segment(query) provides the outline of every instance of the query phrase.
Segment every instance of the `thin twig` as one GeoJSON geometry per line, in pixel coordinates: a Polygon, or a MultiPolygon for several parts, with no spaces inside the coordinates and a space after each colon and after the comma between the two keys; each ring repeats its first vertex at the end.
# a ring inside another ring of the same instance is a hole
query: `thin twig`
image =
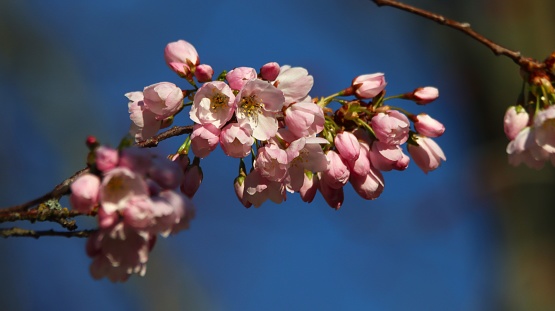
{"type": "Polygon", "coordinates": [[[78,228],[77,227],[75,220],[70,219],[77,216],[86,215],[96,215],[96,211],[89,214],[84,214],[74,210],[68,210],[67,208],[59,209],[49,209],[40,205],[39,208],[26,211],[7,213],[0,213],[0,223],[7,222],[21,221],[40,222],[48,221],[49,222],[55,222],[67,229],[72,231],[78,228]]]}
{"type": "Polygon", "coordinates": [[[545,67],[545,64],[530,58],[522,56],[520,52],[511,50],[500,45],[488,39],[471,28],[469,23],[460,22],[449,19],[441,15],[431,12],[406,4],[397,1],[389,0],[372,0],[377,6],[389,6],[420,16],[438,23],[460,31],[486,46],[496,55],[502,55],[511,59],[527,72],[531,72],[545,67]]]}
{"type": "Polygon", "coordinates": [[[75,237],[84,238],[88,237],[97,230],[68,231],[63,231],[63,232],[51,230],[39,231],[31,230],[15,227],[12,228],[0,229],[0,236],[4,238],[13,237],[31,237],[37,239],[41,237],[47,236],[68,237],[66,238],[75,237]]]}

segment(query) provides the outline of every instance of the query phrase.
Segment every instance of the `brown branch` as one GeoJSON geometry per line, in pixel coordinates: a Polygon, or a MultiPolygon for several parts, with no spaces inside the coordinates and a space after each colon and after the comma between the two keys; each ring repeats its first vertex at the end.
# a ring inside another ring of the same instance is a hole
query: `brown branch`
{"type": "Polygon", "coordinates": [[[13,228],[0,229],[0,236],[4,238],[13,237],[32,237],[37,239],[41,237],[47,236],[68,237],[66,238],[74,237],[85,238],[89,236],[97,230],[68,231],[63,231],[63,232],[51,230],[39,231],[30,230],[16,227],[11,227],[13,228]]]}
{"type": "Polygon", "coordinates": [[[50,209],[41,204],[37,209],[25,211],[8,213],[0,213],[0,223],[19,221],[42,222],[46,221],[59,223],[63,227],[72,231],[78,229],[75,220],[70,219],[77,216],[86,215],[93,216],[91,215],[96,215],[96,211],[89,214],[84,214],[74,210],[68,210],[67,208],[57,209],[50,209]]]}
{"type": "MultiPolygon", "coordinates": [[[[6,208],[0,209],[0,215],[4,214],[22,212],[20,211],[25,211],[39,204],[51,199],[57,199],[69,193],[69,187],[73,181],[82,175],[89,172],[89,168],[83,168],[59,184],[51,191],[37,198],[22,204],[17,205],[6,208]]],[[[157,146],[162,141],[175,136],[191,133],[194,127],[192,126],[175,126],[153,137],[135,144],[141,148],[148,148],[157,146]]]]}
{"type": "Polygon", "coordinates": [[[511,50],[500,45],[490,40],[473,30],[468,23],[459,22],[447,18],[441,15],[431,12],[409,5],[397,1],[389,0],[372,0],[377,6],[389,6],[417,15],[462,32],[489,48],[496,55],[502,55],[511,59],[523,69],[530,73],[536,70],[545,68],[545,64],[530,58],[522,56],[520,52],[511,50]]]}

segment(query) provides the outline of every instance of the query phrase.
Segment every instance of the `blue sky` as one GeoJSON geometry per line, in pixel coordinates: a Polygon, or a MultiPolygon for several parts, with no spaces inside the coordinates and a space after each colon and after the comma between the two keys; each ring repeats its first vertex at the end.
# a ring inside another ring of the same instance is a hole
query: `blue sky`
{"type": "MultiPolygon", "coordinates": [[[[495,297],[498,272],[494,261],[499,242],[496,220],[490,209],[490,198],[474,193],[471,167],[475,161],[462,107],[464,90],[457,76],[450,71],[448,57],[429,45],[440,43],[432,31],[434,25],[421,23],[389,8],[379,9],[369,1],[218,1],[170,1],[163,4],[150,1],[95,1],[70,3],[63,1],[11,4],[12,15],[18,18],[7,31],[35,34],[17,48],[24,53],[18,63],[2,63],[0,91],[5,102],[1,128],[16,159],[2,151],[3,163],[14,163],[3,170],[15,178],[3,185],[10,195],[1,197],[1,205],[16,204],[44,192],[84,165],[86,135],[91,134],[114,146],[129,128],[126,93],[163,80],[186,86],[164,63],[163,50],[168,42],[183,38],[196,46],[202,63],[210,64],[217,73],[240,66],[259,67],[269,61],[305,67],[316,78],[311,96],[326,96],[346,87],[357,74],[385,72],[389,96],[431,84],[440,89],[440,100],[424,108],[404,101],[396,103],[412,112],[426,112],[446,124],[446,134],[438,140],[448,159],[439,170],[426,175],[412,163],[406,171],[385,173],[386,191],[375,201],[362,201],[348,185],[344,206],[338,211],[331,210],[319,195],[312,204],[306,204],[291,194],[283,205],[268,203],[257,209],[245,209],[237,202],[232,186],[237,163],[218,150],[202,162],[205,179],[194,200],[198,212],[190,230],[158,242],[151,255],[147,276],[121,284],[92,280],[88,274],[89,259],[84,252],[85,240],[48,238],[37,240],[12,239],[0,241],[3,254],[2,273],[12,284],[3,288],[2,300],[13,310],[63,310],[68,306],[86,309],[148,310],[161,305],[165,311],[192,306],[199,310],[490,310],[495,297]],[[436,64],[439,58],[447,60],[445,66],[436,64]]],[[[165,142],[161,148],[166,153],[174,151],[183,141],[179,138],[165,142]]],[[[184,115],[176,124],[189,124],[184,115]]],[[[85,221],[83,228],[95,225],[85,221]]]]}

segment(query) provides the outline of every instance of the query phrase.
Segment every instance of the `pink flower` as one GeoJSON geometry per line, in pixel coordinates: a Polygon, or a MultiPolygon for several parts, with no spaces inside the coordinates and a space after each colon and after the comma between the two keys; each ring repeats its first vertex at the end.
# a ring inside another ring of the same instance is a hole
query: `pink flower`
{"type": "Polygon", "coordinates": [[[540,170],[544,165],[545,161],[550,158],[550,154],[548,151],[537,144],[536,129],[532,127],[524,127],[517,135],[508,145],[506,151],[509,157],[509,163],[514,166],[517,166],[524,162],[528,167],[540,170]]]}
{"type": "Polygon", "coordinates": [[[257,78],[257,74],[255,69],[250,67],[238,67],[228,72],[225,79],[229,82],[229,86],[234,90],[241,90],[248,81],[253,80],[257,78]]]}
{"type": "Polygon", "coordinates": [[[249,124],[253,131],[252,136],[259,140],[265,141],[272,137],[277,133],[278,125],[276,118],[277,113],[281,111],[284,103],[284,96],[282,92],[270,84],[261,80],[250,80],[244,86],[238,94],[235,101],[236,105],[236,116],[240,125],[249,124]]]}
{"type": "Polygon", "coordinates": [[[285,189],[283,185],[279,182],[271,181],[265,178],[260,174],[259,170],[255,169],[250,172],[245,178],[244,193],[244,199],[251,203],[256,207],[258,207],[268,199],[278,204],[285,200],[286,196],[285,189]]]}
{"type": "Polygon", "coordinates": [[[274,181],[281,182],[286,176],[289,165],[289,160],[286,151],[280,148],[275,144],[270,143],[266,145],[258,150],[258,154],[255,161],[254,166],[260,173],[261,176],[269,180],[274,181]]]}
{"type": "Polygon", "coordinates": [[[364,142],[360,142],[360,152],[358,157],[355,161],[347,162],[349,169],[351,175],[355,174],[361,176],[367,175],[371,168],[371,164],[369,156],[369,148],[368,144],[364,142]]]}
{"type": "Polygon", "coordinates": [[[356,192],[363,198],[367,200],[371,200],[375,199],[380,196],[383,191],[384,187],[384,182],[382,174],[376,168],[371,168],[366,175],[351,174],[350,178],[350,182],[356,192]]]}
{"type": "Polygon", "coordinates": [[[211,66],[206,64],[201,64],[196,67],[195,72],[194,74],[197,80],[202,83],[211,81],[213,76],[214,72],[211,66]]]}
{"type": "Polygon", "coordinates": [[[211,124],[199,125],[201,124],[196,124],[193,129],[191,136],[191,146],[192,150],[196,156],[200,158],[204,158],[210,154],[217,146],[219,141],[220,129],[215,126],[211,124]]]}
{"type": "Polygon", "coordinates": [[[340,155],[344,159],[349,163],[355,161],[359,156],[361,147],[357,137],[350,132],[345,131],[337,134],[334,140],[335,146],[340,155]]]}
{"type": "Polygon", "coordinates": [[[190,117],[195,123],[202,124],[211,124],[220,129],[224,124],[230,120],[233,115],[235,108],[234,104],[235,96],[229,86],[225,83],[221,81],[215,81],[204,84],[197,92],[194,97],[193,104],[190,111],[190,117]]]}
{"type": "Polygon", "coordinates": [[[399,145],[407,142],[410,126],[408,118],[403,114],[395,110],[390,110],[385,113],[379,113],[372,118],[371,123],[372,128],[374,131],[378,140],[388,144],[395,144],[399,145]]]}
{"type": "Polygon", "coordinates": [[[287,172],[283,182],[289,191],[299,191],[303,185],[305,180],[305,171],[316,172],[321,172],[326,170],[328,166],[328,160],[321,147],[320,144],[329,144],[326,139],[318,137],[312,137],[306,138],[302,137],[290,143],[289,147],[287,148],[288,166],[287,172]]]}
{"type": "Polygon", "coordinates": [[[235,178],[234,183],[234,189],[237,197],[241,203],[242,204],[247,208],[251,207],[252,203],[246,200],[244,192],[245,184],[245,177],[244,175],[240,175],[235,178]]]}
{"type": "Polygon", "coordinates": [[[298,137],[303,137],[315,135],[321,132],[324,127],[324,114],[321,107],[310,101],[303,101],[291,105],[286,109],[285,116],[285,123],[289,130],[298,137]]]}
{"type": "Polygon", "coordinates": [[[358,98],[363,99],[373,98],[374,97],[384,90],[387,84],[383,73],[375,73],[373,74],[368,74],[359,76],[355,78],[352,82],[352,86],[355,90],[355,94],[358,98]]]}
{"type": "Polygon", "coordinates": [[[147,184],[143,178],[126,168],[121,167],[117,167],[105,173],[101,186],[100,193],[100,201],[103,209],[109,214],[119,210],[125,209],[127,205],[127,201],[134,197],[134,196],[149,195],[147,184]]]}
{"type": "Polygon", "coordinates": [[[381,171],[402,170],[406,169],[410,161],[409,157],[405,155],[399,145],[392,145],[388,144],[378,141],[374,141],[372,144],[369,154],[368,154],[370,161],[374,167],[381,171]]]}
{"type": "Polygon", "coordinates": [[[334,150],[329,150],[326,154],[328,161],[327,169],[321,173],[321,184],[326,184],[330,187],[334,189],[338,189],[342,187],[347,183],[349,178],[350,172],[345,162],[334,150]]]}
{"type": "Polygon", "coordinates": [[[130,118],[132,122],[130,130],[130,135],[134,137],[137,142],[147,139],[154,136],[157,133],[161,126],[161,121],[156,119],[157,115],[147,109],[144,103],[143,92],[131,92],[124,95],[129,99],[128,107],[130,115],[130,118]]]}
{"type": "Polygon", "coordinates": [[[514,140],[520,131],[525,128],[528,124],[529,120],[529,116],[522,106],[512,106],[507,109],[504,118],[504,131],[506,135],[509,140],[514,140]]]}
{"type": "Polygon", "coordinates": [[[172,83],[166,82],[161,82],[145,87],[143,92],[144,98],[144,103],[147,108],[155,114],[157,115],[156,119],[161,120],[173,115],[177,112],[181,105],[184,97],[181,89],[172,83]]]}
{"type": "Polygon", "coordinates": [[[106,172],[116,167],[119,159],[118,152],[116,149],[111,148],[103,146],[99,146],[95,151],[95,162],[98,169],[103,172],[106,172]]]}
{"type": "Polygon", "coordinates": [[[280,67],[278,63],[274,62],[270,62],[262,66],[260,70],[260,74],[262,79],[268,81],[275,81],[278,76],[280,72],[280,67]]]}
{"type": "Polygon", "coordinates": [[[424,87],[420,88],[417,88],[417,89],[413,91],[412,96],[410,96],[411,99],[416,101],[417,104],[421,105],[425,105],[433,101],[439,97],[439,92],[437,88],[433,87],[424,87]]]}
{"type": "Polygon", "coordinates": [[[183,77],[190,75],[192,66],[199,65],[200,61],[196,50],[193,45],[183,40],[178,40],[178,41],[169,43],[166,47],[164,53],[164,57],[166,62],[171,69],[183,77]]]}
{"type": "Polygon", "coordinates": [[[165,237],[169,236],[170,233],[175,233],[189,226],[188,221],[190,220],[186,216],[187,213],[194,210],[192,203],[186,196],[171,190],[167,190],[160,192],[158,196],[152,198],[152,212],[153,218],[150,226],[145,229],[154,234],[158,233],[165,237]]]}
{"type": "Polygon", "coordinates": [[[187,196],[187,197],[192,198],[198,190],[202,182],[203,178],[203,174],[202,170],[198,164],[194,164],[189,166],[185,172],[184,178],[180,188],[181,192],[187,196]]]}
{"type": "Polygon", "coordinates": [[[230,123],[223,128],[220,134],[220,144],[225,154],[231,157],[238,158],[242,158],[247,156],[250,154],[252,146],[254,143],[254,139],[251,135],[250,125],[246,124],[240,127],[238,123],[230,123]]]}
{"type": "Polygon", "coordinates": [[[412,157],[417,166],[421,168],[426,174],[430,171],[434,170],[440,166],[441,160],[446,161],[446,158],[441,148],[431,139],[427,137],[416,134],[414,136],[417,145],[409,144],[408,147],[408,151],[412,157]]]}
{"type": "Polygon", "coordinates": [[[341,207],[344,200],[344,194],[343,187],[338,188],[334,188],[330,186],[327,182],[323,182],[321,177],[319,174],[319,188],[320,192],[327,203],[331,207],[337,210],[341,207]]]}
{"type": "Polygon", "coordinates": [[[84,213],[90,213],[98,201],[100,185],[100,180],[97,176],[90,174],[84,174],[75,180],[70,186],[71,190],[71,194],[69,199],[71,204],[73,208],[79,212],[84,213]]]}
{"type": "Polygon", "coordinates": [[[91,274],[94,279],[99,279],[107,276],[112,282],[122,282],[127,280],[131,274],[138,274],[143,277],[146,272],[146,264],[148,260],[148,254],[154,242],[154,237],[145,231],[139,231],[126,225],[122,221],[109,228],[100,230],[94,233],[88,238],[87,245],[87,254],[93,258],[90,269],[91,274]]]}
{"type": "Polygon", "coordinates": [[[416,115],[414,123],[415,128],[418,133],[424,136],[431,137],[439,137],[444,133],[445,129],[444,125],[432,118],[428,114],[423,113],[416,115]]]}
{"type": "Polygon", "coordinates": [[[149,150],[145,148],[132,147],[128,148],[121,149],[118,166],[127,168],[132,171],[138,174],[146,175],[151,167],[152,163],[153,153],[149,150]]]}
{"type": "Polygon", "coordinates": [[[541,110],[537,112],[534,118],[535,138],[537,144],[550,153],[555,153],[555,106],[551,105],[546,109],[541,110]]]}
{"type": "Polygon", "coordinates": [[[304,178],[302,187],[299,189],[299,193],[303,201],[308,203],[312,202],[314,198],[319,187],[319,181],[318,176],[319,175],[306,172],[304,174],[304,178]]]}
{"type": "Polygon", "coordinates": [[[155,182],[163,189],[174,189],[178,187],[182,182],[183,178],[183,173],[178,163],[171,161],[164,157],[157,156],[153,156],[151,162],[148,172],[149,178],[155,182]]]}
{"type": "Polygon", "coordinates": [[[290,105],[291,103],[303,101],[308,95],[314,83],[314,79],[308,72],[305,68],[299,67],[292,67],[288,65],[285,65],[280,68],[279,74],[275,80],[274,85],[283,92],[285,105],[286,106],[290,105]]]}

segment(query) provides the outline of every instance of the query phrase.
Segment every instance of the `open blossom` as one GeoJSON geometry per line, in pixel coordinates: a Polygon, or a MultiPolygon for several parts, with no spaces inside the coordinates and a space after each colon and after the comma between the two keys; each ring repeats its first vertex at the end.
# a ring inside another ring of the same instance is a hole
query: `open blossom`
{"type": "Polygon", "coordinates": [[[410,125],[408,118],[401,112],[394,110],[390,110],[385,113],[381,112],[372,117],[371,124],[372,128],[374,131],[378,140],[390,144],[397,144],[399,145],[404,143],[408,140],[408,136],[410,125]]]}
{"type": "Polygon", "coordinates": [[[122,282],[127,280],[131,274],[137,274],[144,276],[146,272],[146,265],[149,253],[155,241],[155,236],[152,235],[145,231],[138,231],[122,222],[120,222],[106,229],[102,229],[94,233],[88,238],[87,245],[87,254],[93,258],[90,269],[91,275],[96,279],[107,277],[113,282],[122,282]]]}
{"type": "Polygon", "coordinates": [[[191,71],[191,66],[195,66],[200,64],[199,56],[196,50],[193,45],[186,41],[182,40],[177,40],[179,41],[169,43],[166,47],[164,53],[164,57],[167,64],[173,71],[184,77],[189,75],[191,71]]]}
{"type": "Polygon", "coordinates": [[[198,90],[194,97],[193,104],[189,113],[190,117],[195,123],[202,124],[211,124],[219,128],[221,128],[226,122],[230,120],[233,115],[235,108],[235,96],[229,86],[225,83],[221,81],[207,82],[198,90]]]}
{"type": "Polygon", "coordinates": [[[129,99],[128,107],[128,111],[130,114],[130,118],[132,122],[129,133],[134,137],[136,141],[142,141],[154,136],[161,127],[161,121],[157,119],[157,115],[151,111],[145,106],[143,92],[129,92],[124,95],[129,99]]]}
{"type": "Polygon", "coordinates": [[[144,178],[126,168],[121,167],[117,167],[106,173],[103,178],[100,193],[100,200],[102,207],[108,214],[116,211],[125,209],[127,205],[127,202],[135,196],[148,196],[149,194],[147,185],[144,178]]]}
{"type": "Polygon", "coordinates": [[[442,150],[437,143],[436,143],[431,139],[427,137],[416,134],[415,135],[417,145],[409,144],[407,148],[417,166],[427,173],[438,168],[442,160],[446,162],[446,158],[442,150]]]}
{"type": "Polygon", "coordinates": [[[288,160],[288,168],[284,183],[289,191],[297,192],[303,187],[306,175],[304,171],[317,172],[322,172],[326,170],[328,166],[328,160],[321,147],[320,144],[326,144],[329,142],[323,138],[317,137],[302,137],[290,143],[289,147],[286,149],[288,160]]]}
{"type": "Polygon", "coordinates": [[[365,99],[372,98],[374,97],[384,90],[387,84],[383,73],[376,73],[372,74],[361,75],[355,78],[352,82],[352,86],[355,90],[355,93],[358,98],[365,99]]]}
{"type": "Polygon", "coordinates": [[[236,116],[240,125],[249,124],[252,129],[252,136],[259,140],[267,140],[276,135],[278,128],[278,124],[276,118],[276,114],[281,111],[284,103],[284,97],[283,93],[272,85],[262,80],[250,80],[244,86],[238,94],[235,101],[236,105],[236,116]]]}
{"type": "Polygon", "coordinates": [[[244,199],[256,207],[258,207],[268,199],[276,203],[280,203],[286,199],[286,194],[284,186],[279,182],[269,180],[261,175],[260,171],[254,168],[246,177],[244,183],[244,199]]]}
{"type": "Polygon", "coordinates": [[[259,170],[261,176],[268,179],[268,180],[281,182],[286,175],[289,165],[289,161],[288,157],[287,152],[275,144],[271,143],[259,149],[254,165],[255,169],[259,170]]]}
{"type": "Polygon", "coordinates": [[[145,87],[143,91],[145,106],[151,111],[157,115],[156,119],[161,120],[173,115],[177,112],[181,105],[184,97],[181,89],[174,84],[169,82],[161,82],[145,87]]]}
{"type": "Polygon", "coordinates": [[[528,124],[529,120],[529,115],[522,106],[512,106],[507,109],[504,118],[504,131],[506,135],[509,140],[514,140],[520,131],[525,128],[528,124]]]}
{"type": "Polygon", "coordinates": [[[536,143],[544,149],[550,153],[555,153],[555,104],[545,109],[541,110],[537,112],[534,118],[535,136],[536,143]]]}
{"type": "Polygon", "coordinates": [[[292,67],[288,65],[285,65],[280,68],[279,74],[274,82],[277,88],[282,91],[285,97],[285,106],[289,106],[291,103],[303,101],[308,95],[314,84],[314,80],[312,76],[308,74],[308,72],[305,68],[299,67],[292,67]]]}
{"type": "Polygon", "coordinates": [[[255,69],[250,67],[238,67],[228,72],[225,79],[229,82],[229,86],[234,90],[241,90],[248,81],[253,80],[257,78],[257,74],[255,69]]]}
{"type": "Polygon", "coordinates": [[[536,135],[537,133],[535,127],[524,127],[508,145],[506,151],[509,156],[509,163],[514,166],[517,166],[524,162],[529,168],[540,169],[544,166],[546,160],[551,159],[553,164],[555,161],[555,157],[550,156],[550,152],[541,146],[538,145],[536,141],[537,140],[536,135]]]}

